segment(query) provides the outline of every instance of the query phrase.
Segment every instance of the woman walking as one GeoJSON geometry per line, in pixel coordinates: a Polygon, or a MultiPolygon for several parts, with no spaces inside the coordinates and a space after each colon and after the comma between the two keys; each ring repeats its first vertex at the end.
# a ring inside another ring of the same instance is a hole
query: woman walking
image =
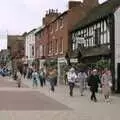
{"type": "Polygon", "coordinates": [[[19,68],[17,71],[17,80],[18,88],[22,87],[21,86],[22,73],[22,72],[19,68]]]}
{"type": "Polygon", "coordinates": [[[97,74],[97,70],[96,69],[94,70],[93,71],[91,75],[88,80],[88,86],[90,86],[91,96],[91,100],[95,102],[97,102],[96,93],[97,91],[98,93],[98,89],[100,82],[99,76],[97,74]]]}
{"type": "Polygon", "coordinates": [[[102,91],[104,95],[105,99],[106,102],[110,102],[110,99],[109,99],[111,91],[112,83],[112,77],[110,71],[109,72],[106,68],[105,71],[102,76],[101,80],[102,86],[102,91]]]}
{"type": "Polygon", "coordinates": [[[68,79],[69,86],[70,92],[70,96],[73,96],[73,91],[76,79],[77,79],[77,74],[76,76],[75,69],[73,68],[71,68],[68,73],[67,75],[68,79]]]}
{"type": "Polygon", "coordinates": [[[83,96],[83,94],[85,87],[87,76],[87,75],[83,70],[79,72],[78,75],[79,86],[80,90],[81,96],[83,96]]]}

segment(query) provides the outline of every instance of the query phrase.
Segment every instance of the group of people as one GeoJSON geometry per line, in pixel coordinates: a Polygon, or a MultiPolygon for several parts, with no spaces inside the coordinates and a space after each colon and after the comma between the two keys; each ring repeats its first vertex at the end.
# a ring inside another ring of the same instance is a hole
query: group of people
{"type": "Polygon", "coordinates": [[[40,83],[41,88],[42,87],[46,85],[46,81],[48,81],[49,82],[51,87],[51,91],[55,92],[53,91],[55,91],[55,87],[57,84],[57,70],[56,69],[51,67],[46,73],[42,67],[40,70],[37,70],[37,69],[30,67],[32,68],[28,68],[28,70],[26,70],[24,69],[23,75],[24,73],[24,78],[31,79],[33,82],[33,88],[36,87],[38,87],[38,83],[40,83]]]}
{"type": "MultiPolygon", "coordinates": [[[[89,87],[91,92],[91,96],[90,99],[95,102],[97,102],[96,93],[98,92],[98,88],[100,88],[104,96],[106,102],[108,102],[111,100],[109,99],[110,95],[112,86],[112,76],[110,70],[107,69],[107,68],[101,73],[96,69],[90,70],[92,71],[86,72],[85,70],[81,70],[77,71],[72,67],[72,69],[71,67],[67,73],[67,79],[69,87],[69,92],[70,96],[73,96],[73,92],[76,82],[79,83],[79,86],[81,97],[82,95],[83,97],[85,88],[89,87]]],[[[44,87],[42,86],[46,85],[46,80],[50,82],[51,90],[52,91],[54,92],[55,91],[55,87],[57,84],[57,70],[55,68],[51,68],[46,72],[44,72],[44,69],[37,70],[32,68],[31,73],[30,71],[31,76],[30,78],[33,82],[33,87],[37,87],[39,82],[41,87],[44,87]]],[[[18,87],[22,86],[21,85],[21,79],[23,74],[22,70],[18,69],[17,74],[18,87]]]]}
{"type": "Polygon", "coordinates": [[[73,90],[76,82],[80,83],[79,84],[79,87],[81,95],[82,97],[84,94],[84,90],[86,87],[86,85],[89,86],[91,93],[91,100],[95,102],[97,102],[96,93],[98,92],[98,88],[100,88],[104,96],[106,102],[109,102],[110,101],[109,97],[111,92],[112,83],[112,79],[111,72],[106,68],[100,75],[99,72],[98,73],[97,69],[92,70],[91,72],[87,73],[83,70],[81,70],[77,72],[76,72],[74,68],[71,68],[67,74],[67,77],[70,91],[69,95],[70,93],[70,96],[73,96],[73,90]]]}

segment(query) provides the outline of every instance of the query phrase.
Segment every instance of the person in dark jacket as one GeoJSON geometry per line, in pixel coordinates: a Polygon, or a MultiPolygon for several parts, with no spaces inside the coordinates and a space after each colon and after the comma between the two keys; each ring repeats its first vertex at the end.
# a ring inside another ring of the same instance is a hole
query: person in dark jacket
{"type": "Polygon", "coordinates": [[[100,83],[100,79],[98,75],[97,74],[97,70],[96,69],[94,70],[93,71],[88,80],[88,86],[90,86],[91,96],[91,100],[97,102],[97,99],[95,93],[98,92],[98,88],[100,83]]]}

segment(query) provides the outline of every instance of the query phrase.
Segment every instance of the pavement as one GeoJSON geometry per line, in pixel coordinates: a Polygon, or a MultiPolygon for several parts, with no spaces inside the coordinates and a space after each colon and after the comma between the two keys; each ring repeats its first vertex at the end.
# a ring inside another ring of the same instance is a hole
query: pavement
{"type": "Polygon", "coordinates": [[[1,82],[6,81],[6,85],[4,82],[4,86],[0,85],[0,120],[119,120],[120,118],[120,97],[115,96],[111,96],[111,104],[105,103],[102,94],[97,94],[98,101],[97,103],[91,102],[89,98],[90,96],[90,92],[86,91],[84,96],[80,96],[79,89],[77,88],[74,89],[74,96],[72,97],[69,96],[69,91],[68,86],[58,85],[56,88],[54,93],[50,91],[50,87],[48,83],[46,87],[41,88],[40,86],[37,88],[32,88],[32,81],[30,80],[22,80],[23,87],[22,88],[18,88],[10,84],[16,84],[15,81],[11,80],[11,78],[4,78],[4,80],[0,77],[0,84],[2,83],[1,82]]]}

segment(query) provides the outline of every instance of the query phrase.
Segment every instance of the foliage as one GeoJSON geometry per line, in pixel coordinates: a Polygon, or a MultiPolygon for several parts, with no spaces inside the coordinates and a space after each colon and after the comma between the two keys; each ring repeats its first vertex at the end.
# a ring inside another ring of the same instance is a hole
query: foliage
{"type": "Polygon", "coordinates": [[[102,60],[104,59],[100,60],[96,63],[96,68],[100,69],[109,68],[110,68],[110,62],[107,60],[102,60]]]}
{"type": "Polygon", "coordinates": [[[52,67],[53,69],[53,67],[56,68],[57,68],[57,60],[47,60],[44,62],[44,66],[50,68],[52,67]]]}

